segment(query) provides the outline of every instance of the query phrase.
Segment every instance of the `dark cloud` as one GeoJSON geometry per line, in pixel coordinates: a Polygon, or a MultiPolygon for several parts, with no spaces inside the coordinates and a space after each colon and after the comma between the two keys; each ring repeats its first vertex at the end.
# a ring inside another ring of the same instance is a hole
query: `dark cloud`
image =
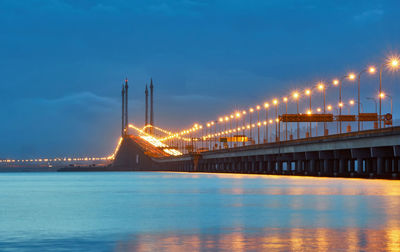
{"type": "MultiPolygon", "coordinates": [[[[0,136],[3,144],[0,148],[0,155],[17,156],[40,154],[81,153],[104,154],[109,152],[119,132],[120,107],[119,98],[122,81],[127,76],[130,82],[131,119],[139,124],[143,122],[143,100],[144,85],[153,76],[156,88],[156,122],[165,125],[171,129],[214,118],[237,109],[241,109],[287,93],[296,88],[310,85],[318,80],[328,80],[350,70],[358,71],[368,64],[379,64],[388,52],[396,52],[400,38],[398,17],[399,1],[380,1],[258,0],[251,1],[197,0],[157,0],[139,1],[117,0],[38,0],[0,0],[0,110],[7,118],[0,126],[0,136]]],[[[393,92],[400,92],[395,75],[384,75],[384,87],[393,87],[393,92]]],[[[372,79],[364,96],[372,95],[376,79],[372,79]]],[[[374,105],[365,101],[366,110],[374,105]]]]}

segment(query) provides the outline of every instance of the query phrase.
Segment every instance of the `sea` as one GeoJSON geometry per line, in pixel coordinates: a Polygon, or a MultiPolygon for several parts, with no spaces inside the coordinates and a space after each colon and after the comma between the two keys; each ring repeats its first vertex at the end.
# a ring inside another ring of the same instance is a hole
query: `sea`
{"type": "Polygon", "coordinates": [[[156,172],[24,172],[18,173],[0,173],[0,251],[191,251],[400,251],[400,181],[262,175],[156,172]]]}

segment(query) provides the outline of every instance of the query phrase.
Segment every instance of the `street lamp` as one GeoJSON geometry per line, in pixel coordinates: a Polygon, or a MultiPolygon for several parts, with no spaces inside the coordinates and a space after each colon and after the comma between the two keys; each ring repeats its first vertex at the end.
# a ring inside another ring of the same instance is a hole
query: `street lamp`
{"type": "MultiPolygon", "coordinates": [[[[325,115],[326,111],[326,104],[325,106],[326,102],[325,86],[324,83],[320,82],[318,85],[318,89],[323,92],[323,112],[325,115]]],[[[326,122],[324,122],[324,135],[327,135],[326,128],[326,122]]]]}
{"type": "MultiPolygon", "coordinates": [[[[279,100],[275,99],[274,98],[273,103],[275,107],[275,115],[277,121],[278,118],[278,101],[279,100]]],[[[279,138],[278,137],[278,125],[276,122],[276,142],[277,142],[279,138]]]]}
{"type": "MultiPolygon", "coordinates": [[[[244,110],[242,112],[243,117],[243,121],[242,132],[244,138],[245,136],[245,128],[246,120],[246,116],[244,116],[248,113],[244,110]]],[[[245,146],[245,141],[243,141],[243,146],[245,146]]]]}
{"type": "Polygon", "coordinates": [[[389,97],[390,98],[391,110],[391,114],[393,117],[393,109],[392,96],[386,94],[382,92],[381,94],[380,92],[380,98],[384,99],[385,97],[389,97]]]}
{"type": "Polygon", "coordinates": [[[236,145],[238,145],[238,141],[236,140],[238,140],[239,130],[239,125],[238,127],[240,116],[241,118],[241,114],[240,112],[236,112],[235,116],[236,118],[236,128],[237,132],[235,141],[236,143],[236,145]]]}
{"type": "MultiPolygon", "coordinates": [[[[398,70],[400,65],[400,61],[398,56],[392,56],[384,63],[383,63],[379,69],[379,94],[383,93],[382,92],[382,73],[385,66],[389,67],[392,71],[394,71],[398,70]]],[[[379,96],[379,128],[381,128],[381,117],[382,113],[381,108],[382,98],[383,97],[379,96]]]]}
{"type": "Polygon", "coordinates": [[[264,107],[266,111],[266,121],[267,123],[265,124],[266,126],[265,125],[266,129],[266,138],[265,136],[266,140],[264,141],[268,142],[269,133],[268,130],[268,121],[269,107],[269,103],[264,103],[264,107]]]}
{"type": "Polygon", "coordinates": [[[333,82],[333,83],[335,86],[339,85],[339,115],[340,133],[342,132],[342,122],[341,117],[343,104],[342,103],[342,83],[345,78],[348,78],[349,80],[353,80],[357,77],[356,76],[354,73],[350,73],[350,74],[344,76],[338,80],[339,79],[335,79],[333,82]]]}
{"type": "MultiPolygon", "coordinates": [[[[283,102],[285,102],[285,108],[286,106],[285,112],[287,115],[288,111],[287,113],[288,107],[288,99],[289,98],[285,97],[283,98],[283,102]]],[[[287,134],[288,134],[287,125],[287,120],[285,123],[285,141],[289,140],[288,139],[287,134]]]]}
{"type": "MultiPolygon", "coordinates": [[[[306,95],[309,96],[309,112],[308,110],[307,114],[311,115],[311,109],[312,111],[311,105],[312,107],[311,102],[311,91],[310,89],[306,89],[305,92],[306,95]]],[[[309,137],[313,136],[312,135],[311,130],[312,124],[311,126],[311,121],[310,119],[309,126],[309,137]]]]}
{"type": "MultiPolygon", "coordinates": [[[[295,92],[292,94],[293,98],[294,100],[295,98],[297,105],[297,115],[299,115],[299,93],[297,92],[295,92]]],[[[297,122],[297,139],[301,138],[300,137],[300,133],[299,122],[297,122]]]]}
{"type": "MultiPolygon", "coordinates": [[[[249,109],[250,115],[250,125],[252,125],[252,114],[254,111],[254,109],[252,108],[249,109]]],[[[252,141],[252,127],[250,127],[250,138],[252,141]]]]}
{"type": "MultiPolygon", "coordinates": [[[[361,105],[360,98],[360,82],[361,74],[365,72],[369,72],[367,73],[372,74],[376,73],[376,68],[374,66],[370,66],[370,67],[365,69],[358,73],[358,102],[357,100],[358,108],[358,116],[360,116],[360,103],[361,105]]],[[[360,120],[358,120],[358,131],[360,131],[360,120]]]]}

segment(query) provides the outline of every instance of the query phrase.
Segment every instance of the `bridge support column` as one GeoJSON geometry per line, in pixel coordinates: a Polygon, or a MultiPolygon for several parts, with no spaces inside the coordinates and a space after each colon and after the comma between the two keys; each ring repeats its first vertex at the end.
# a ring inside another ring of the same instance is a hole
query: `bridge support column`
{"type": "Polygon", "coordinates": [[[376,172],[378,176],[379,176],[383,175],[384,167],[384,159],[382,157],[378,157],[377,160],[377,172],[376,172]]]}
{"type": "Polygon", "coordinates": [[[323,170],[322,174],[326,176],[330,176],[331,174],[330,160],[326,159],[324,159],[323,162],[323,167],[322,171],[323,170]]]}
{"type": "Polygon", "coordinates": [[[280,174],[281,176],[282,172],[282,161],[278,160],[276,161],[277,165],[276,164],[277,168],[277,174],[280,174]]]}
{"type": "Polygon", "coordinates": [[[357,172],[360,176],[361,175],[364,173],[363,168],[363,159],[361,158],[357,158],[357,172]]]}
{"type": "Polygon", "coordinates": [[[271,174],[272,172],[273,174],[273,161],[272,160],[268,160],[267,163],[267,173],[271,174]]]}
{"type": "Polygon", "coordinates": [[[338,173],[342,176],[343,176],[345,169],[345,164],[346,160],[344,159],[340,159],[339,162],[339,169],[338,173]]]}

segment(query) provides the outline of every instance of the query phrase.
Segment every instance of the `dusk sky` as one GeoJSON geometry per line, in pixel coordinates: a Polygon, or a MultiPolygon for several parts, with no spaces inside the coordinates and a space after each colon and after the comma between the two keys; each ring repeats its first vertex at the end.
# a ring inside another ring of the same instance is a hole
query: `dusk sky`
{"type": "MultiPolygon", "coordinates": [[[[129,115],[131,121],[138,125],[144,124],[144,88],[152,76],[155,87],[155,124],[171,130],[185,128],[196,122],[210,121],[238,109],[245,109],[276,97],[281,97],[296,89],[311,87],[321,80],[330,81],[351,71],[359,71],[371,64],[378,66],[387,56],[400,51],[400,23],[399,18],[400,0],[387,1],[255,0],[251,1],[185,0],[154,0],[138,1],[116,0],[0,0],[0,112],[2,116],[0,127],[0,158],[21,158],[84,155],[104,156],[112,151],[120,134],[120,92],[124,78],[128,77],[130,86],[129,115]]],[[[377,94],[378,78],[362,75],[362,101],[366,111],[373,112],[374,106],[365,97],[377,94]]],[[[395,94],[400,94],[400,73],[384,72],[384,90],[393,96],[395,110],[400,104],[395,94]]],[[[345,99],[356,98],[356,84],[345,83],[345,99]]],[[[330,103],[334,103],[338,90],[328,91],[330,103]]],[[[384,106],[385,112],[390,112],[390,105],[386,100],[384,106]]],[[[400,116],[397,110],[394,117],[400,116]]]]}

